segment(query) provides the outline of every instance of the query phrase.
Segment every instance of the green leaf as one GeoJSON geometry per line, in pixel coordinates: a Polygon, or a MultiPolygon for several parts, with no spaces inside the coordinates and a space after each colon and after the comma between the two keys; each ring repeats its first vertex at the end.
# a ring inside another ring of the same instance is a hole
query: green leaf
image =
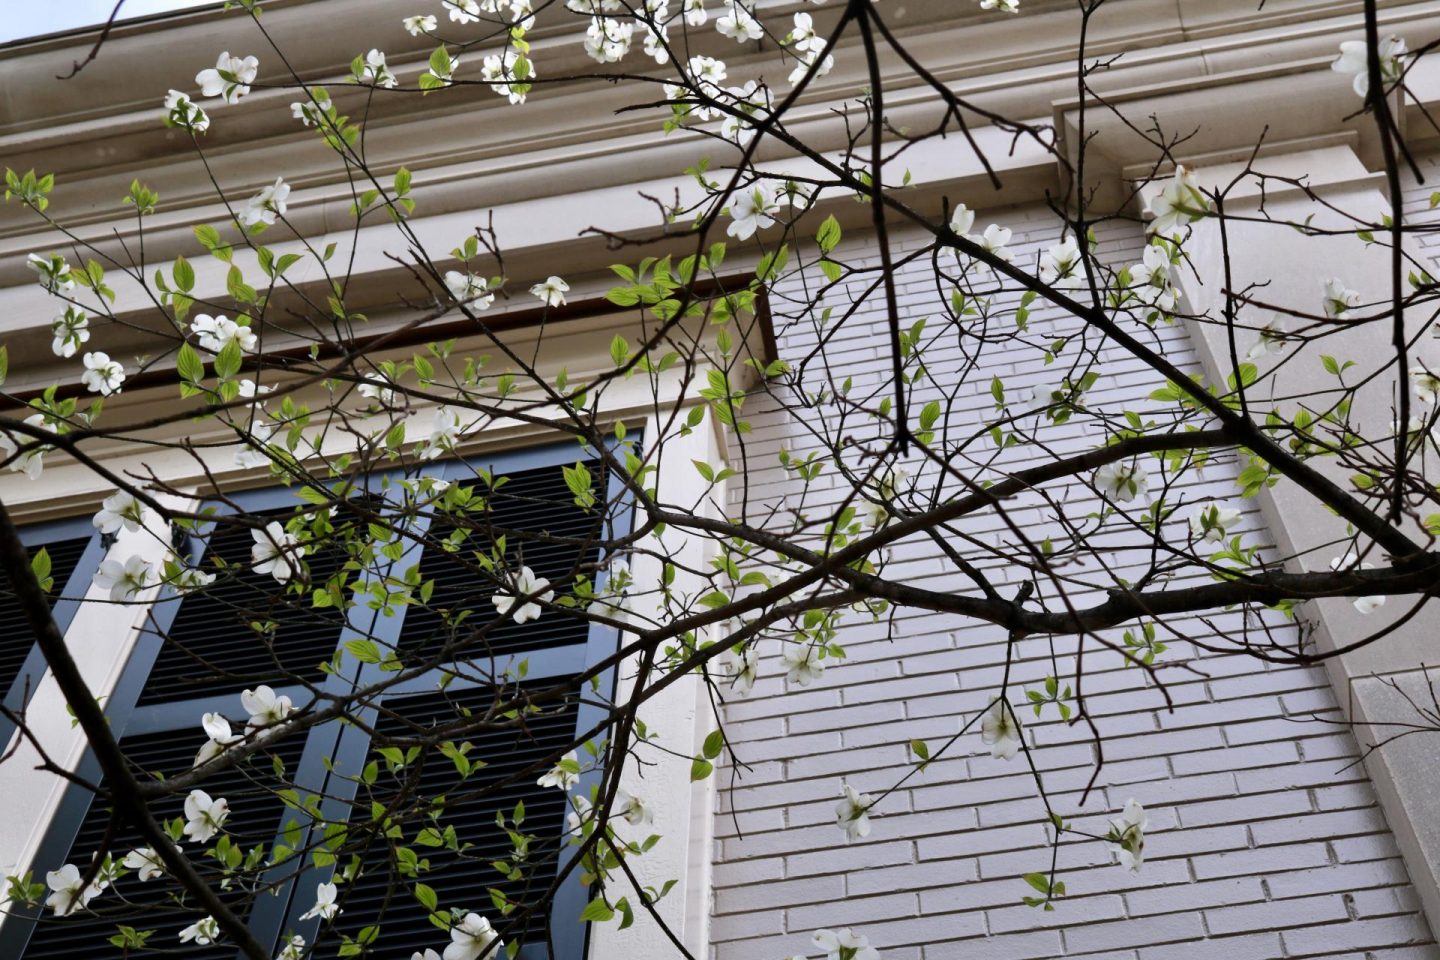
{"type": "Polygon", "coordinates": [[[346,649],[362,663],[380,663],[382,658],[378,647],[373,641],[358,639],[350,641],[345,644],[346,649]]]}
{"type": "Polygon", "coordinates": [[[438,897],[434,889],[423,883],[417,882],[414,886],[414,894],[417,900],[430,911],[433,912],[437,909],[438,903],[438,897]]]}
{"type": "Polygon", "coordinates": [[[178,256],[172,269],[172,275],[177,288],[182,291],[187,292],[193,289],[195,278],[194,269],[183,255],[178,256]]]}
{"type": "Polygon", "coordinates": [[[198,354],[189,343],[183,343],[178,351],[176,364],[178,373],[183,380],[190,383],[197,384],[204,379],[204,365],[198,354]]]}
{"type": "Polygon", "coordinates": [[[616,334],[612,340],[610,346],[610,355],[616,367],[624,365],[629,355],[630,350],[628,342],[624,336],[616,334]]]}
{"type": "Polygon", "coordinates": [[[709,776],[713,771],[713,765],[707,760],[700,757],[692,758],[690,774],[690,778],[692,782],[702,780],[709,776]]]}
{"type": "Polygon", "coordinates": [[[832,213],[821,224],[816,236],[817,244],[822,252],[827,254],[837,246],[841,238],[842,233],[840,225],[832,213]]]}
{"type": "Polygon", "coordinates": [[[193,227],[194,234],[201,245],[212,252],[221,245],[220,235],[214,226],[199,224],[193,227]]]}
{"type": "Polygon", "coordinates": [[[1039,873],[1028,873],[1022,876],[1029,885],[1042,894],[1049,894],[1051,889],[1050,883],[1046,875],[1039,873]]]}
{"type": "Polygon", "coordinates": [[[724,741],[724,736],[722,730],[717,729],[706,736],[702,749],[703,756],[707,759],[713,760],[719,756],[723,747],[724,741]]]}
{"type": "Polygon", "coordinates": [[[31,565],[32,571],[42,590],[48,593],[53,585],[53,578],[51,577],[52,565],[51,559],[46,548],[41,547],[31,559],[31,565]]]}
{"type": "Polygon", "coordinates": [[[613,918],[615,914],[614,910],[608,906],[602,898],[597,898],[589,903],[580,914],[580,920],[588,922],[605,922],[613,918]]]}

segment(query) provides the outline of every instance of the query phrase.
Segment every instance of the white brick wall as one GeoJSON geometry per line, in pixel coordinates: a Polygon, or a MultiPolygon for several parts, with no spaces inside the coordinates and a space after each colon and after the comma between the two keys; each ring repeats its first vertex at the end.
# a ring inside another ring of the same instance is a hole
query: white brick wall
{"type": "MultiPolygon", "coordinates": [[[[1087,654],[1086,690],[1105,739],[1106,761],[1098,788],[1083,809],[1077,806],[1094,758],[1085,730],[1022,715],[1058,811],[1097,832],[1130,795],[1146,804],[1150,822],[1146,865],[1137,877],[1116,866],[1102,843],[1067,843],[1059,863],[1071,895],[1051,914],[1023,906],[1021,873],[1047,867],[1042,810],[1022,762],[992,760],[975,735],[879,807],[869,838],[846,845],[832,818],[842,776],[864,792],[885,789],[907,771],[906,740],[952,735],[999,687],[1004,631],[949,616],[908,612],[893,627],[857,622],[840,633],[849,658],[809,688],[787,690],[777,644],[763,650],[762,676],[750,698],[729,703],[725,716],[745,770],[721,770],[714,882],[714,960],[772,960],[808,952],[815,927],[854,926],[890,960],[1018,960],[1059,956],[1133,960],[1317,958],[1433,960],[1440,958],[1408,884],[1406,873],[1345,729],[1310,717],[1338,718],[1333,694],[1321,669],[1277,668],[1240,656],[1217,656],[1173,640],[1163,660],[1199,671],[1167,670],[1173,714],[1142,673],[1111,656],[1087,654]]],[[[771,400],[760,397],[746,411],[755,428],[745,442],[752,508],[796,495],[800,487],[775,464],[781,446],[803,456],[816,442],[771,400]]],[[[874,385],[888,365],[888,341],[877,310],[869,309],[832,342],[829,358],[860,385],[874,385]]],[[[1058,376],[1017,353],[997,352],[969,375],[956,412],[989,410],[989,378],[998,372],[1011,390],[1058,376]]],[[[1133,360],[1108,355],[1096,392],[1142,412],[1157,382],[1133,360]]],[[[1031,261],[1051,230],[1042,208],[1023,208],[984,215],[1016,229],[1016,254],[1031,261]]],[[[900,290],[909,320],[935,310],[933,284],[923,263],[901,274],[900,290]]],[[[933,545],[919,542],[896,549],[891,575],[917,579],[941,572],[933,545]]],[[[1044,638],[1024,641],[1015,678],[1032,684],[1050,672],[1044,638]]],[[[1233,498],[1232,466],[1210,465],[1189,498],[1233,498]]],[[[1137,260],[1138,231],[1113,230],[1102,238],[1102,257],[1137,260]]],[[[1182,329],[1157,330],[1167,356],[1189,370],[1198,368],[1182,329]]],[[[792,361],[814,346],[814,334],[798,327],[780,331],[780,354],[792,361]]],[[[1082,450],[1094,442],[1084,427],[1049,428],[1058,451],[1082,450]]],[[[992,516],[964,523],[965,530],[993,539],[1003,528],[992,516]]],[[[962,358],[930,356],[931,376],[943,382],[962,358]]],[[[1198,639],[1211,630],[1195,620],[1171,625],[1198,639]]],[[[1039,532],[1046,520],[1032,509],[1014,514],[1039,532]]],[[[1254,513],[1248,515],[1251,542],[1267,542],[1254,513]]],[[[864,239],[848,237],[842,254],[862,256],[864,239]]],[[[808,495],[806,509],[821,510],[824,486],[808,495]]],[[[1055,643],[1062,657],[1075,642],[1055,643]]],[[[1004,571],[986,571],[1004,585],[1004,571]]]]}

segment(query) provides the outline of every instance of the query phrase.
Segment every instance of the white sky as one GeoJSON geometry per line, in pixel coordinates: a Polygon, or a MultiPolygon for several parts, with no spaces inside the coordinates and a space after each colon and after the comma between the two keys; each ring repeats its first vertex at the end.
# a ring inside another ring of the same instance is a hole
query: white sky
{"type": "MultiPolygon", "coordinates": [[[[116,0],[0,0],[0,43],[28,37],[75,29],[105,23],[114,7],[116,0]]],[[[217,0],[124,0],[117,19],[122,20],[156,13],[173,11],[213,3],[217,0]]]]}

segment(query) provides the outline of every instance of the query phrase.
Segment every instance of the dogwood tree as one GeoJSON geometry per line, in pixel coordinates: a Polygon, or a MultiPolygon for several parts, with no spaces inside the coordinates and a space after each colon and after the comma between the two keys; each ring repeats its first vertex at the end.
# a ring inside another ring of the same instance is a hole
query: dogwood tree
{"type": "MultiPolygon", "coordinates": [[[[96,847],[7,879],[7,910],[58,925],[100,915],[113,944],[135,950],[229,943],[254,960],[331,954],[461,960],[516,954],[566,882],[584,882],[582,921],[628,925],[668,895],[670,883],[641,883],[635,864],[672,839],[652,832],[653,810],[675,798],[648,794],[634,774],[665,752],[687,754],[695,780],[709,778],[732,751],[721,708],[775,669],[793,686],[824,685],[847,623],[936,610],[995,625],[1008,667],[987,702],[943,742],[909,740],[914,769],[880,793],[836,781],[836,830],[863,839],[891,796],[943,757],[980,751],[1033,770],[1054,843],[1108,844],[1121,868],[1143,870],[1146,815],[1138,803],[1073,816],[1050,806],[1025,723],[1041,714],[1089,729],[1103,774],[1103,720],[1086,697],[1086,651],[1110,651],[1161,688],[1175,617],[1235,612],[1204,645],[1292,664],[1327,658],[1303,628],[1310,600],[1345,597],[1372,616],[1387,602],[1417,610],[1440,584],[1435,474],[1440,373],[1418,351],[1437,286],[1409,249],[1397,192],[1389,216],[1322,228],[1266,212],[1226,213],[1230,193],[1275,179],[1252,165],[1217,187],[1176,162],[1185,138],[1154,120],[1151,166],[1119,203],[1096,204],[1084,180],[1085,136],[1067,150],[1052,126],[997,114],[956,94],[894,34],[885,3],[835,0],[778,19],[748,0],[417,1],[403,28],[435,43],[424,65],[389,63],[379,40],[327,83],[301,82],[258,2],[238,0],[222,15],[254,21],[250,48],[203,52],[204,68],[154,92],[155,119],[189,141],[200,166],[232,106],[263,90],[288,89],[290,123],[330,147],[337,178],[352,185],[354,227],[388,224],[386,250],[409,274],[392,298],[408,315],[379,335],[349,302],[353,263],[291,225],[286,169],[260,170],[265,188],[247,196],[212,178],[224,220],[194,223],[194,251],[165,261],[84,239],[48,208],[67,186],[43,170],[6,169],[6,194],[53,232],[27,262],[53,303],[53,351],[68,375],[30,395],[8,393],[0,436],[14,491],[61,461],[92,471],[111,492],[93,502],[95,529],[118,538],[93,579],[109,603],[162,610],[208,594],[269,658],[267,679],[193,719],[193,764],[139,769],[115,737],[49,613],[49,556],[27,550],[0,508],[0,552],[29,626],[104,772],[94,789],[111,822],[96,847]],[[616,251],[609,305],[642,321],[643,339],[613,338],[603,372],[580,378],[517,350],[494,317],[522,304],[559,325],[575,278],[507,275],[504,237],[484,223],[433,250],[412,227],[424,164],[383,171],[366,161],[365,132],[370,113],[392,97],[432,103],[477,86],[510,103],[516,125],[553,90],[596,77],[617,83],[660,140],[682,129],[708,138],[714,148],[640,232],[577,219],[572,230],[606,236],[616,251]],[[1336,277],[1304,305],[1269,303],[1264,287],[1226,288],[1202,311],[1179,293],[1196,232],[1258,219],[1393,252],[1388,297],[1371,302],[1336,277]],[[1056,239],[1036,257],[1015,255],[1010,224],[977,219],[974,196],[918,207],[907,193],[906,152],[943,137],[990,169],[973,130],[983,124],[1056,157],[1069,188],[1049,204],[1056,239]],[[535,502],[465,456],[487,432],[519,424],[572,445],[561,500],[535,502]],[[1297,491],[1344,527],[1322,558],[1289,554],[1238,529],[1245,502],[1276,486],[1297,491]],[[467,798],[532,783],[565,796],[565,837],[532,835],[520,806],[457,831],[454,805],[422,783],[425,764],[452,767],[467,798]],[[494,655],[495,637],[548,622],[609,627],[619,641],[575,676],[534,678],[526,654],[494,655]],[[750,494],[749,421],[758,395],[793,413],[815,454],[780,454],[790,493],[778,504],[750,494]],[[804,94],[844,56],[863,58],[871,81],[843,103],[849,138],[821,149],[790,122],[804,94]],[[363,762],[320,787],[298,783],[284,749],[327,723],[374,735],[363,762]],[[693,755],[644,719],[643,706],[686,677],[707,687],[714,731],[693,755]],[[1373,369],[1324,354],[1333,383],[1300,396],[1277,387],[1286,363],[1313,363],[1334,331],[1364,328],[1391,345],[1373,369]],[[306,876],[324,948],[290,931],[262,944],[245,919],[256,902],[306,876]],[[1156,335],[1175,324],[1223,329],[1232,363],[1219,383],[1186,374],[1156,335]],[[584,707],[590,723],[514,773],[486,779],[487,744],[524,741],[550,718],[584,707]],[[932,124],[919,131],[890,124],[880,63],[899,62],[927,86],[932,124]],[[285,624],[328,614],[347,624],[346,642],[323,664],[286,658],[285,624]],[[878,309],[888,331],[883,372],[855,370],[833,354],[847,325],[878,309]],[[1136,360],[1158,384],[1142,410],[1100,396],[1104,350],[1136,360]],[[495,882],[443,903],[425,880],[438,850],[481,861],[495,882]],[[138,360],[106,346],[119,289],[148,303],[150,350],[138,360]],[[536,24],[563,24],[584,37],[587,71],[553,70],[529,45],[536,24]],[[295,824],[279,841],[247,842],[234,825],[261,793],[283,800],[295,824]],[[431,716],[388,715],[385,691],[435,676],[447,708],[431,716]],[[975,372],[995,352],[1042,359],[1051,380],[1030,390],[975,372]],[[1097,228],[1140,220],[1147,241],[1139,260],[1112,263],[1097,252],[1097,228]],[[1067,637],[1039,685],[1011,679],[1020,640],[1067,637]],[[666,455],[713,419],[732,444],[726,464],[666,455]],[[385,910],[419,902],[434,926],[426,942],[387,940],[385,910]],[[920,542],[940,548],[946,576],[916,581],[895,571],[894,554],[920,542]],[[349,893],[376,862],[396,866],[383,898],[358,926],[349,893]],[[764,324],[814,345],[804,356],[761,356],[740,348],[764,324]],[[924,317],[901,305],[897,273],[923,263],[937,296],[924,317]],[[1186,480],[1219,461],[1238,465],[1229,497],[1192,500],[1186,480]],[[714,52],[712,36],[774,51],[762,69],[731,70],[714,52]],[[506,526],[506,503],[574,513],[586,522],[557,535],[545,520],[506,526]],[[836,202],[865,208],[865,254],[845,253],[836,202]],[[433,624],[428,643],[406,649],[382,625],[399,611],[433,624]],[[282,509],[249,507],[239,491],[261,474],[287,495],[282,509]],[[651,399],[646,424],[606,414],[614,396],[637,389],[651,399]],[[1393,409],[1360,416],[1358,391],[1381,383],[1393,409]],[[166,401],[112,415],[114,397],[150,389],[166,401]],[[192,260],[220,262],[225,289],[201,289],[192,260]],[[239,769],[253,788],[242,801],[209,785],[239,769]],[[217,559],[203,545],[227,534],[241,537],[243,556],[217,559]],[[174,426],[220,427],[217,442],[174,440],[174,426]],[[1081,424],[1089,444],[1078,452],[1057,449],[1052,438],[1081,424]],[[685,497],[661,496],[661,471],[686,473],[685,497]],[[1020,513],[1041,514],[1054,532],[1037,542],[1020,513]],[[178,909],[186,918],[178,933],[147,918],[178,909]],[[251,471],[244,483],[214,479],[219,465],[251,471]],[[975,517],[991,518],[999,536],[974,534],[975,517]],[[303,262],[320,282],[292,281],[303,262]]],[[[1371,0],[1364,30],[1337,53],[1333,110],[1372,115],[1394,185],[1407,154],[1389,104],[1418,59],[1402,38],[1380,36],[1371,0]]],[[[1052,910],[1067,892],[1055,852],[1039,852],[1015,899],[1052,910]]],[[[861,930],[817,930],[813,950],[839,960],[878,956],[861,930]]],[[[1105,0],[1080,0],[1074,19],[1078,93],[1106,66],[1086,54],[1083,31],[1105,0]]],[[[236,676],[150,613],[149,627],[202,674],[236,676]]],[[[137,180],[123,198],[143,237],[168,185],[137,180]]],[[[987,16],[1015,15],[1018,0],[978,0],[987,16]]],[[[1383,642],[1391,618],[1348,645],[1383,642]]],[[[1101,100],[1091,114],[1138,120],[1101,100]]],[[[23,740],[32,718],[10,710],[23,740]]]]}

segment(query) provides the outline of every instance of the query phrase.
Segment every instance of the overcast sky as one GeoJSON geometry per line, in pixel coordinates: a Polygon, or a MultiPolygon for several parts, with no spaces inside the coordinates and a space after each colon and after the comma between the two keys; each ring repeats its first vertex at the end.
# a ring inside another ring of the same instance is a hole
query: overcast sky
{"type": "MultiPolygon", "coordinates": [[[[116,0],[0,0],[0,43],[26,37],[76,29],[106,22],[114,8],[116,0]]],[[[118,19],[123,19],[205,5],[217,0],[124,0],[118,19]]]]}

